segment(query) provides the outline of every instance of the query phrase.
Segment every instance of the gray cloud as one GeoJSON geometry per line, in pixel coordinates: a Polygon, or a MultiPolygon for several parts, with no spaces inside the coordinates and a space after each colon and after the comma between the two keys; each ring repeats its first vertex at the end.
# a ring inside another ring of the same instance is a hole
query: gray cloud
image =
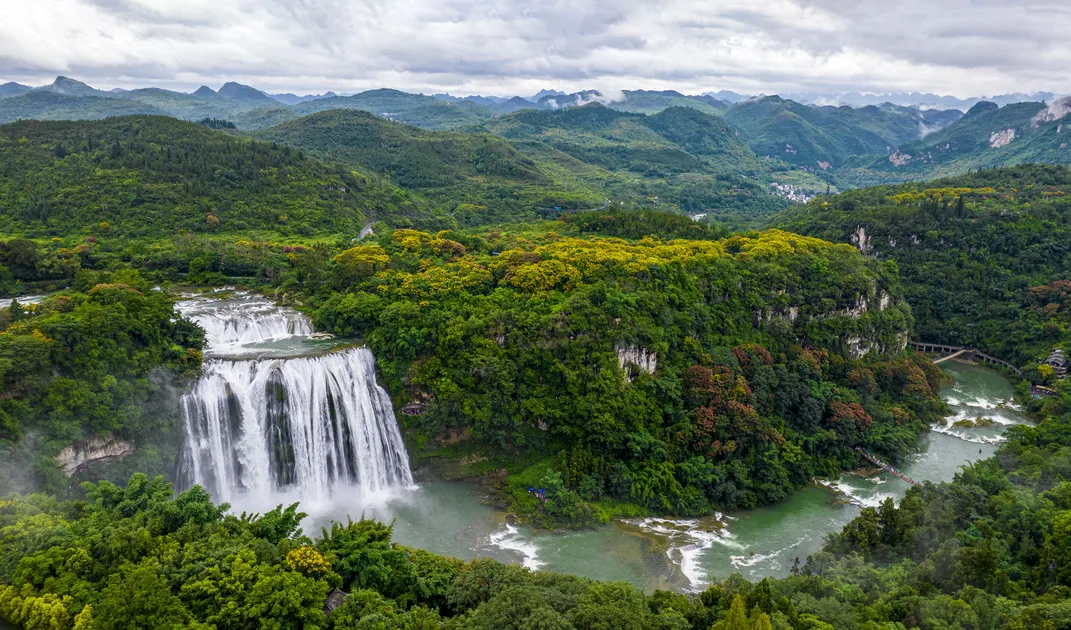
{"type": "Polygon", "coordinates": [[[1065,92],[1071,82],[1070,7],[1061,0],[593,0],[11,0],[0,28],[0,79],[42,84],[58,73],[82,78],[102,88],[156,85],[185,89],[237,79],[273,91],[350,91],[385,86],[429,92],[524,94],[543,88],[672,88],[690,92],[721,89],[755,92],[920,90],[963,96],[1037,90],[1065,92]]]}

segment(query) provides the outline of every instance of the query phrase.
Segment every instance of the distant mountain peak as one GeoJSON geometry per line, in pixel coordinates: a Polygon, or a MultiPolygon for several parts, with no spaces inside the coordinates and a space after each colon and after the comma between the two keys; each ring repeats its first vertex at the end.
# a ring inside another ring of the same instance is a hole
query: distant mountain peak
{"type": "Polygon", "coordinates": [[[58,76],[53,83],[38,89],[44,90],[71,96],[81,96],[102,95],[106,93],[96,89],[83,82],[63,76],[58,76]]]}
{"type": "Polygon", "coordinates": [[[552,97],[565,96],[567,93],[556,90],[541,89],[535,96],[525,100],[533,102],[537,102],[546,97],[552,97]]]}
{"type": "Polygon", "coordinates": [[[285,105],[293,105],[319,99],[334,97],[338,95],[331,90],[323,94],[313,94],[299,95],[292,93],[282,93],[268,94],[269,97],[285,105]]]}
{"type": "Polygon", "coordinates": [[[16,96],[32,91],[32,87],[13,82],[8,82],[0,85],[0,98],[16,96]]]}
{"type": "Polygon", "coordinates": [[[217,93],[218,95],[228,99],[237,100],[253,100],[274,101],[268,95],[250,86],[231,81],[224,84],[217,93]]]}
{"type": "Polygon", "coordinates": [[[216,96],[217,94],[213,89],[207,86],[203,85],[191,94],[194,96],[202,98],[210,98],[216,96]]]}
{"type": "Polygon", "coordinates": [[[976,115],[999,109],[999,104],[990,101],[982,100],[969,109],[965,116],[969,116],[976,115]]]}

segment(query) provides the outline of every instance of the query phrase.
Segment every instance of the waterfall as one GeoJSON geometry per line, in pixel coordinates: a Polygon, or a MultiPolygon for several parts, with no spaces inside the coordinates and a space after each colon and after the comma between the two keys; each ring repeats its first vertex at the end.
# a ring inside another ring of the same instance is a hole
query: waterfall
{"type": "Polygon", "coordinates": [[[180,303],[180,310],[207,330],[209,346],[202,377],[181,401],[186,436],[178,472],[181,486],[203,485],[217,500],[232,502],[243,497],[265,497],[281,492],[297,493],[303,500],[325,498],[340,487],[359,486],[364,494],[412,484],[407,455],[389,397],[375,382],[375,360],[369,349],[352,347],[317,355],[293,356],[293,348],[313,331],[310,321],[299,314],[262,300],[240,297],[214,302],[203,300],[180,303]],[[219,356],[220,351],[244,357],[241,346],[279,339],[290,339],[288,356],[261,356],[252,360],[219,356]]]}
{"type": "Polygon", "coordinates": [[[176,307],[183,316],[194,321],[205,330],[209,353],[225,353],[228,348],[297,336],[304,337],[312,334],[314,330],[308,318],[293,310],[281,308],[268,300],[242,293],[231,298],[222,300],[207,298],[195,299],[179,302],[176,307]]]}

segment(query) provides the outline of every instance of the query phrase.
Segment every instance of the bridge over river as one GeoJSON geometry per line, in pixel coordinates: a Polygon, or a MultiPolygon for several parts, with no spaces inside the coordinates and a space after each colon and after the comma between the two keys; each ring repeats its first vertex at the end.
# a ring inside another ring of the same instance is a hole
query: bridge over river
{"type": "Polygon", "coordinates": [[[970,347],[958,346],[912,341],[908,343],[915,351],[944,354],[949,355],[933,361],[937,364],[956,358],[962,357],[966,359],[973,358],[980,360],[986,363],[1004,368],[1013,372],[1021,377],[1021,370],[1013,365],[1007,362],[970,347]]]}
{"type": "Polygon", "coordinates": [[[921,487],[922,484],[912,479],[897,469],[886,463],[867,451],[859,447],[854,448],[861,456],[877,466],[885,470],[896,477],[916,487],[921,487]]]}

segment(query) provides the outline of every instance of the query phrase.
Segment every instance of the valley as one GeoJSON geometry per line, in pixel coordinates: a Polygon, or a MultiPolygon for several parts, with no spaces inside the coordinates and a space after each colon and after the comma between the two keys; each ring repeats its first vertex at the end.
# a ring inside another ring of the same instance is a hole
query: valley
{"type": "Polygon", "coordinates": [[[62,120],[21,120],[0,126],[0,617],[26,628],[213,627],[410,628],[560,628],[709,629],[746,607],[759,629],[1058,628],[1065,610],[1070,393],[1054,349],[1069,348],[1067,240],[1071,178],[1059,143],[1068,111],[1059,103],[976,104],[967,114],[899,106],[829,107],[769,97],[728,101],[667,91],[627,91],[611,101],[595,91],[506,100],[418,95],[389,90],[320,98],[275,97],[236,83],[186,94],[153,89],[103,93],[77,81],[59,80],[47,90],[4,89],[0,113],[62,120]],[[975,347],[1020,368],[1005,374],[915,352],[908,341],[975,347]],[[870,465],[863,450],[921,483],[917,488],[870,465]]]}

